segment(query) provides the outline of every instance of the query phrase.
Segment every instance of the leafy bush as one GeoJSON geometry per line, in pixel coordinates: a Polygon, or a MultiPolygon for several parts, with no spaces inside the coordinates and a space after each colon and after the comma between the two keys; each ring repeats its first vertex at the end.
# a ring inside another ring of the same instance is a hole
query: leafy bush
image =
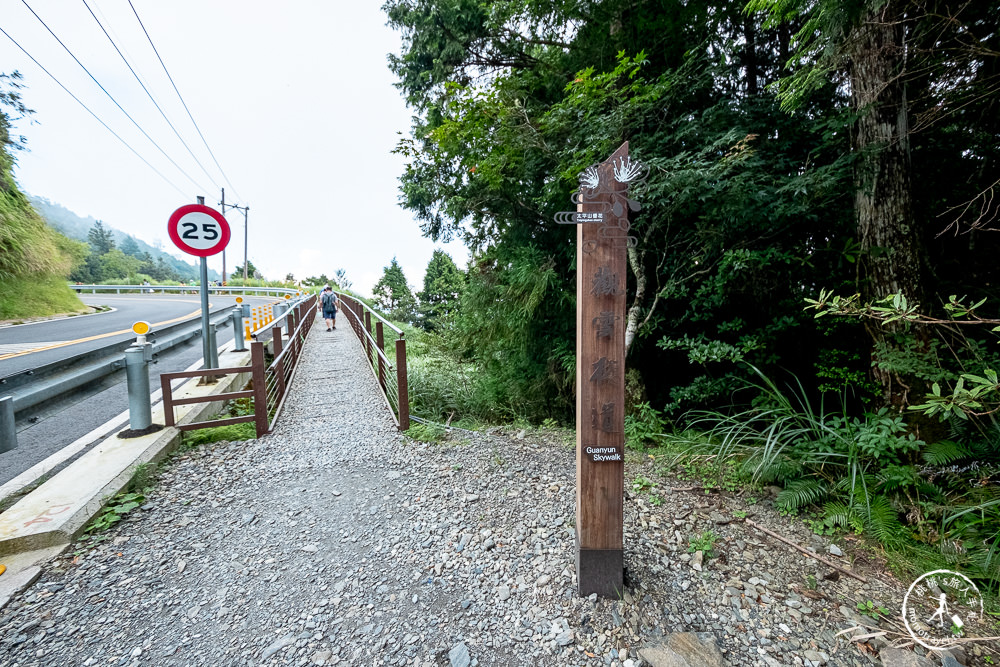
{"type": "Polygon", "coordinates": [[[699,456],[735,462],[744,481],[783,484],[776,503],[783,512],[792,513],[811,507],[818,508],[819,518],[812,523],[820,531],[848,530],[868,535],[889,549],[915,554],[939,564],[944,561],[982,579],[997,582],[1000,571],[995,555],[1000,545],[1000,494],[990,482],[1000,476],[996,452],[1000,450],[1000,426],[985,432],[975,430],[970,423],[961,421],[953,439],[927,443],[916,437],[902,416],[883,409],[857,417],[827,410],[823,402],[813,405],[799,384],[793,391],[783,391],[763,375],[762,382],[751,387],[757,398],[754,406],[728,415],[712,411],[690,415],[691,431],[665,436],[664,441],[687,451],[688,466],[698,465],[699,456]],[[919,545],[936,546],[934,553],[919,545]],[[969,483],[978,475],[982,483],[969,483]]]}
{"type": "Polygon", "coordinates": [[[651,407],[649,403],[645,402],[637,405],[630,414],[626,415],[624,425],[626,442],[630,447],[641,450],[649,446],[658,444],[663,437],[665,429],[665,422],[662,413],[651,407]]]}

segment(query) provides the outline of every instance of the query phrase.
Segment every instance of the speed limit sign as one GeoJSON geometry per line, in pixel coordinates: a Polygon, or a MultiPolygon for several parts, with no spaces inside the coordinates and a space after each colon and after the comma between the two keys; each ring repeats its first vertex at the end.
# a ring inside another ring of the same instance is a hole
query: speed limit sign
{"type": "Polygon", "coordinates": [[[190,204],[178,208],[170,217],[168,223],[168,232],[173,243],[182,251],[188,254],[200,257],[207,257],[222,252],[228,244],[231,235],[228,223],[222,214],[207,206],[199,204],[190,204]]]}

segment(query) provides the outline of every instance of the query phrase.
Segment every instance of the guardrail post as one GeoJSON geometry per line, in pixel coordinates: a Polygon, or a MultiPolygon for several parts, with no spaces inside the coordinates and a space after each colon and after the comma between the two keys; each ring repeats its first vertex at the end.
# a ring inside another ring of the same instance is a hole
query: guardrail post
{"type": "Polygon", "coordinates": [[[232,314],[234,334],[234,351],[246,351],[247,349],[245,345],[245,335],[243,321],[243,312],[242,308],[238,306],[233,310],[232,314]]]}
{"type": "Polygon", "coordinates": [[[365,316],[364,320],[366,333],[369,334],[365,338],[365,347],[368,359],[370,365],[372,362],[372,348],[370,335],[371,331],[371,315],[369,310],[365,310],[365,316]]]}
{"type": "Polygon", "coordinates": [[[409,416],[409,406],[407,376],[406,345],[405,339],[399,338],[396,342],[397,387],[398,394],[399,428],[402,432],[408,430],[410,421],[409,416]]]}
{"type": "Polygon", "coordinates": [[[11,396],[0,397],[0,453],[14,450],[17,446],[13,400],[11,396]]]}
{"type": "Polygon", "coordinates": [[[256,434],[258,438],[263,437],[268,431],[268,413],[265,370],[264,343],[255,340],[251,345],[251,368],[254,396],[254,407],[256,434]]]}
{"type": "Polygon", "coordinates": [[[383,323],[379,320],[376,324],[376,339],[378,348],[380,353],[378,356],[378,379],[384,395],[386,389],[385,362],[383,358],[385,349],[384,342],[384,336],[383,323]]]}
{"type": "Polygon", "coordinates": [[[129,409],[129,420],[130,430],[139,431],[149,428],[152,423],[151,412],[150,384],[149,380],[147,356],[149,343],[139,345],[133,345],[125,350],[125,364],[129,409]]]}
{"type": "Polygon", "coordinates": [[[278,326],[272,326],[272,332],[273,350],[274,358],[279,360],[275,368],[277,379],[278,394],[276,400],[279,401],[283,397],[285,389],[284,382],[284,360],[279,358],[284,348],[282,337],[282,329],[278,326]]]}

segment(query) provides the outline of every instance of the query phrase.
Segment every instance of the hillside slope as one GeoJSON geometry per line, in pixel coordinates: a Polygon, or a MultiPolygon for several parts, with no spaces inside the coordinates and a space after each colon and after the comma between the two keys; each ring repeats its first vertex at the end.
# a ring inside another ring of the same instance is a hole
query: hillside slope
{"type": "MultiPolygon", "coordinates": [[[[18,188],[12,174],[13,160],[6,146],[0,141],[0,321],[84,310],[84,306],[67,284],[66,277],[73,263],[74,243],[47,225],[31,206],[27,198],[18,188]]],[[[0,124],[5,121],[0,115],[0,124]]]]}

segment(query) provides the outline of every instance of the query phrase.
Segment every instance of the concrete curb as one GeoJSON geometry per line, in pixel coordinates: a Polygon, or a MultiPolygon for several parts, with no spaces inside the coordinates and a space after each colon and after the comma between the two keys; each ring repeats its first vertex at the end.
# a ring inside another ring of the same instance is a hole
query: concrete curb
{"type": "MultiPolygon", "coordinates": [[[[161,431],[133,439],[119,439],[115,433],[0,515],[0,557],[43,548],[64,546],[72,541],[111,498],[128,485],[139,465],[159,461],[177,446],[182,432],[176,428],[166,428],[161,431]]],[[[229,376],[217,384],[199,386],[196,377],[175,392],[177,397],[203,396],[241,389],[250,378],[247,373],[229,376]]],[[[193,405],[176,406],[177,424],[199,421],[217,412],[222,402],[212,402],[193,405]]],[[[220,367],[238,367],[250,365],[250,352],[227,352],[220,354],[220,367]]],[[[164,423],[162,403],[153,413],[153,423],[164,423]]],[[[8,571],[3,577],[18,574],[8,571]]]]}

